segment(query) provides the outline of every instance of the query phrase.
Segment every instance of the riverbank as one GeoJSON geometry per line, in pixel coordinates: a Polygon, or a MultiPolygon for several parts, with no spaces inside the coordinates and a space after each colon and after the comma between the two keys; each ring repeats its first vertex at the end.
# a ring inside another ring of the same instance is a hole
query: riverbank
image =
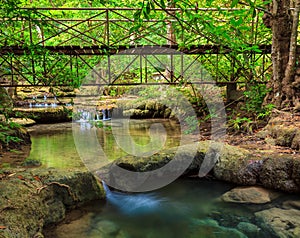
{"type": "Polygon", "coordinates": [[[43,237],[42,233],[45,226],[58,223],[64,219],[67,211],[81,206],[91,201],[104,198],[104,192],[101,185],[97,181],[92,174],[86,171],[73,170],[66,170],[60,171],[56,169],[11,169],[7,170],[1,170],[0,177],[0,237],[11,238],[39,238],[43,237]]]}

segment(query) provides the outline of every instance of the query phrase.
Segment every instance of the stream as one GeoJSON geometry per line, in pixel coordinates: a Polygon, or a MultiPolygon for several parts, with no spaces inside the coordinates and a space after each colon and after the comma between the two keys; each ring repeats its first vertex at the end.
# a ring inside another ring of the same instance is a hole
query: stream
{"type": "MultiPolygon", "coordinates": [[[[172,183],[160,189],[146,193],[123,193],[113,190],[104,184],[107,197],[105,201],[95,201],[83,207],[71,211],[67,214],[66,219],[56,226],[47,227],[44,234],[46,238],[142,238],[219,238],[274,237],[269,230],[262,226],[253,213],[274,207],[282,207],[283,201],[296,198],[291,195],[282,195],[271,203],[259,205],[226,203],[220,200],[220,196],[236,186],[228,183],[212,180],[193,178],[184,179],[178,179],[172,183]]],[[[30,128],[32,147],[28,159],[40,161],[41,167],[50,168],[86,168],[77,152],[73,138],[71,122],[51,125],[38,125],[30,128]]],[[[113,160],[126,154],[115,142],[111,131],[101,127],[97,133],[98,140],[106,154],[113,160]]],[[[139,144],[147,144],[149,140],[148,131],[152,123],[158,122],[155,120],[133,121],[130,130],[131,137],[139,144]]],[[[164,147],[169,148],[178,145],[180,141],[180,132],[176,123],[168,120],[161,120],[167,132],[167,138],[164,147]]]]}

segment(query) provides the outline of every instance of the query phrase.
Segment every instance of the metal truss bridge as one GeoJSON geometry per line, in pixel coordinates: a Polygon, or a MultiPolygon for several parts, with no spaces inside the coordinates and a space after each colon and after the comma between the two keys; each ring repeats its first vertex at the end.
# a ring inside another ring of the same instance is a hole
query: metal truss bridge
{"type": "MultiPolygon", "coordinates": [[[[234,85],[255,80],[263,82],[266,74],[271,66],[270,54],[271,45],[259,43],[259,39],[265,39],[270,36],[268,31],[265,36],[257,30],[261,21],[258,16],[248,23],[252,40],[248,45],[254,44],[258,45],[258,50],[242,50],[233,56],[231,48],[216,43],[212,37],[203,33],[189,24],[185,17],[188,17],[188,11],[192,12],[197,11],[200,16],[207,14],[214,16],[219,25],[226,24],[226,19],[221,19],[218,13],[220,9],[191,9],[186,12],[176,8],[156,9],[154,18],[142,19],[137,23],[133,16],[139,9],[126,8],[20,8],[21,15],[15,18],[1,20],[0,43],[0,87],[55,86],[74,84],[80,85],[85,83],[84,78],[93,76],[93,84],[104,85],[177,84],[183,83],[185,79],[185,73],[195,62],[199,62],[210,72],[214,82],[220,85],[234,85]],[[128,65],[122,64],[118,67],[112,67],[112,57],[117,56],[128,65]],[[238,62],[241,57],[249,61],[249,65],[243,65],[238,62]],[[144,51],[135,50],[141,48],[148,49],[144,51]],[[190,57],[188,61],[184,59],[186,55],[190,57]],[[123,56],[127,60],[122,60],[123,56]],[[99,69],[98,65],[102,65],[99,69]]],[[[199,79],[199,83],[212,83],[203,79],[199,79]]],[[[222,9],[226,11],[240,11],[240,9],[222,9]]]]}

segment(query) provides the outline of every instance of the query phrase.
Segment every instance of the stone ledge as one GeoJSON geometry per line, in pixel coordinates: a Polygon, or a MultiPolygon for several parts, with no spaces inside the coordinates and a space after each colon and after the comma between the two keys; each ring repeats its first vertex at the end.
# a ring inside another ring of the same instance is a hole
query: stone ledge
{"type": "Polygon", "coordinates": [[[0,176],[0,237],[12,238],[43,237],[42,232],[43,227],[55,223],[59,222],[64,219],[67,210],[83,205],[90,201],[104,198],[104,192],[101,186],[90,172],[74,170],[64,171],[45,169],[26,169],[28,170],[1,171],[0,176]]]}

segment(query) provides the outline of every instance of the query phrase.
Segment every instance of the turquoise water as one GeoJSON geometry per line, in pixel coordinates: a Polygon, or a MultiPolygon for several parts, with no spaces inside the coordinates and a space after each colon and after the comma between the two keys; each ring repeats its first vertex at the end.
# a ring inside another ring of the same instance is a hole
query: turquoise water
{"type": "Polygon", "coordinates": [[[68,216],[67,220],[51,231],[47,230],[46,238],[77,238],[81,237],[90,238],[102,237],[153,238],[214,238],[257,237],[261,238],[274,237],[268,231],[261,227],[254,215],[256,211],[280,205],[280,201],[265,205],[257,205],[233,204],[221,202],[218,198],[227,191],[234,187],[233,185],[221,182],[196,179],[180,179],[161,189],[149,193],[131,194],[127,194],[111,191],[106,201],[96,201],[80,210],[74,211],[68,216]],[[245,224],[252,228],[251,232],[244,231],[241,227],[245,227],[245,224]]]}
{"type": "MultiPolygon", "coordinates": [[[[281,207],[285,198],[283,196],[271,203],[264,205],[236,204],[221,202],[220,196],[235,186],[223,182],[195,179],[180,179],[165,187],[149,193],[130,194],[117,192],[106,188],[107,196],[106,201],[96,201],[80,209],[71,211],[59,226],[46,229],[45,238],[178,238],[236,238],[276,237],[271,232],[261,225],[255,216],[255,212],[275,207],[281,207]]],[[[40,161],[43,167],[66,168],[86,168],[77,152],[73,137],[71,123],[61,124],[36,126],[31,129],[32,147],[29,158],[40,161]]],[[[100,145],[108,156],[113,159],[123,156],[127,153],[115,142],[112,131],[100,127],[97,131],[97,137],[100,145]]],[[[130,127],[130,134],[137,143],[143,145],[150,141],[149,132],[150,125],[158,121],[148,121],[134,121],[130,127]]],[[[168,148],[179,144],[180,138],[180,132],[176,123],[167,120],[162,122],[167,130],[167,139],[164,147],[168,148]]],[[[83,129],[83,135],[89,136],[83,129]]],[[[114,133],[118,133],[117,127],[114,133]]],[[[122,135],[122,127],[119,131],[122,135]]],[[[291,199],[286,195],[287,199],[291,199]]]]}

